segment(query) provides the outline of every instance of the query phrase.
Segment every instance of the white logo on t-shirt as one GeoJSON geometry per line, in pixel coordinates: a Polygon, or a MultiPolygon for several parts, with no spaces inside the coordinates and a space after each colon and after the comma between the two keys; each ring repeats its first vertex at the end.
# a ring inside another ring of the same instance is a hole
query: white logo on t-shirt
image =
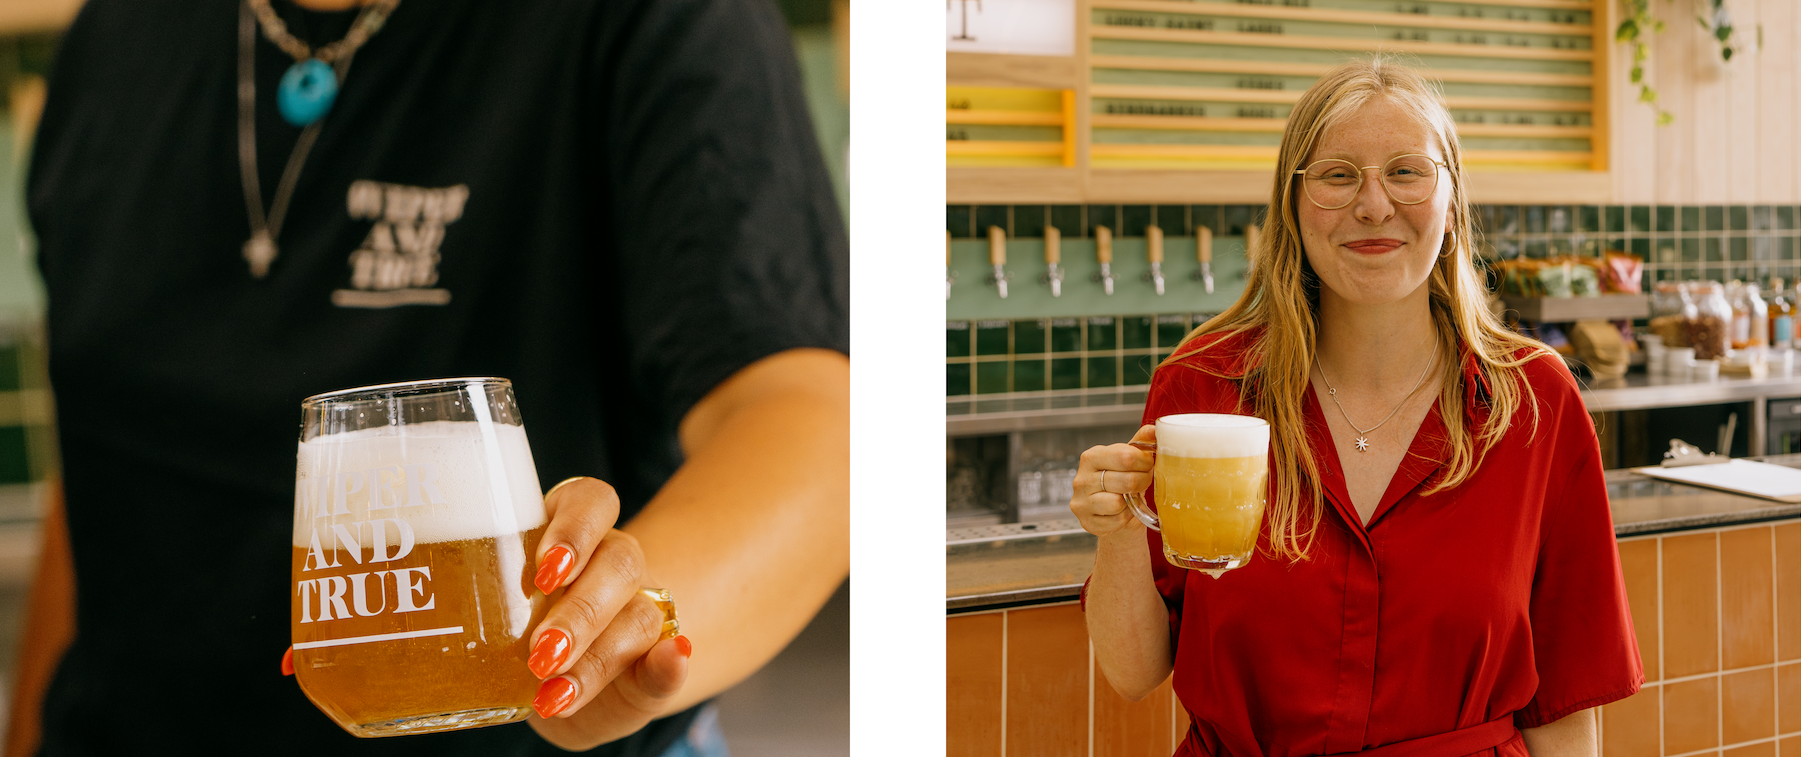
{"type": "Polygon", "coordinates": [[[331,302],[342,307],[381,308],[403,305],[446,305],[450,300],[450,291],[434,287],[438,278],[439,248],[445,234],[445,227],[461,217],[469,192],[466,185],[429,188],[361,180],[350,185],[347,201],[350,218],[375,221],[367,237],[350,257],[351,287],[334,291],[331,302]]]}

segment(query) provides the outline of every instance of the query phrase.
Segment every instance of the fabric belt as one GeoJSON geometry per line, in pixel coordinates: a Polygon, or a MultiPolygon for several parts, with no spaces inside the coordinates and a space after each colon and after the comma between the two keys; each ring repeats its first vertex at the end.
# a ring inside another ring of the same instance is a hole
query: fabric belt
{"type": "Polygon", "coordinates": [[[1439,734],[1328,757],[1344,757],[1348,755],[1359,757],[1465,757],[1497,747],[1510,741],[1517,731],[1510,714],[1499,719],[1474,726],[1439,734]]]}

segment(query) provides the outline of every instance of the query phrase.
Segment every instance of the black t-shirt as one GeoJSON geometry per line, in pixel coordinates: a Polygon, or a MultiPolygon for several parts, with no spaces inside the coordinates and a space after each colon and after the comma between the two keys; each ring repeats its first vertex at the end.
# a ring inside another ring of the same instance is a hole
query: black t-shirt
{"type": "MultiPolygon", "coordinates": [[[[542,483],[591,474],[618,486],[629,519],[681,462],[674,428],[687,409],[729,374],[766,355],[801,346],[849,351],[845,235],[805,109],[787,30],[768,0],[411,0],[358,53],[296,186],[277,257],[266,279],[253,279],[240,251],[250,232],[238,164],[236,79],[239,5],[225,0],[90,0],[64,38],[33,158],[28,201],[48,290],[51,355],[77,582],[77,635],[46,697],[44,754],[558,754],[523,724],[400,739],[355,740],[337,728],[276,668],[289,639],[290,545],[299,400],[314,393],[390,381],[489,374],[513,379],[542,483]]],[[[300,131],[280,120],[274,102],[278,79],[293,60],[257,35],[257,147],[264,198],[271,197],[300,131]]],[[[276,1],[293,33],[316,45],[343,37],[356,13],[313,13],[276,1]]],[[[598,753],[655,756],[684,728],[688,715],[666,719],[598,753]]]]}

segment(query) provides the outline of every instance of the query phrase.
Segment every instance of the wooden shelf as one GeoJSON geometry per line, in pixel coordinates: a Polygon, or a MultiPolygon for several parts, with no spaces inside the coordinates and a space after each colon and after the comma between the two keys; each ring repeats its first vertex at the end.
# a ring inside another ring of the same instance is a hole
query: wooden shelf
{"type": "Polygon", "coordinates": [[[1587,62],[1595,57],[1595,51],[1583,49],[1558,49],[1431,42],[1267,34],[1260,33],[1148,28],[1097,24],[1092,27],[1091,36],[1098,39],[1109,39],[1297,49],[1367,52],[1408,53],[1424,56],[1445,56],[1493,59],[1587,62]]]}
{"type": "MultiPolygon", "coordinates": [[[[1093,84],[1088,88],[1092,98],[1199,101],[1293,105],[1303,93],[1297,90],[1258,90],[1150,85],[1093,84]]],[[[1466,110],[1521,110],[1581,113],[1593,111],[1592,103],[1585,101],[1524,98],[1496,98],[1465,96],[1446,96],[1445,100],[1448,108],[1466,110]]]]}
{"type": "Polygon", "coordinates": [[[1200,2],[1188,0],[1092,0],[1092,8],[1190,15],[1199,15],[1355,24],[1361,26],[1401,26],[1413,28],[1456,29],[1503,34],[1507,33],[1588,36],[1593,32],[1592,24],[1572,24],[1545,22],[1513,21],[1492,18],[1424,15],[1404,13],[1339,10],[1323,8],[1270,6],[1200,2]]]}
{"type": "Polygon", "coordinates": [[[988,110],[970,110],[946,109],[946,124],[979,125],[1017,125],[1064,126],[1063,114],[1055,112],[988,110]]]}
{"type": "Polygon", "coordinates": [[[1521,320],[1539,323],[1556,323],[1591,320],[1626,320],[1647,317],[1649,313],[1649,298],[1642,294],[1615,294],[1595,297],[1526,297],[1504,296],[1500,298],[1507,309],[1516,312],[1521,320]]]}
{"type": "MultiPolygon", "coordinates": [[[[1111,55],[1093,55],[1088,58],[1091,68],[1108,68],[1276,76],[1321,76],[1336,66],[1327,64],[1139,56],[1111,55]]],[[[1594,85],[1595,80],[1592,75],[1456,69],[1435,69],[1431,75],[1442,82],[1586,87],[1594,85]]]]}

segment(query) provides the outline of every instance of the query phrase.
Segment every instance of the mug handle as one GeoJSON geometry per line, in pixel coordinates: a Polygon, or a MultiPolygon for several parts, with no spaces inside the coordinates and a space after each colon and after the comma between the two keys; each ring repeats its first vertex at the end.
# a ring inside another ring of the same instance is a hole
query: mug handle
{"type": "MultiPolygon", "coordinates": [[[[1123,496],[1133,514],[1139,521],[1152,530],[1160,532],[1160,522],[1155,512],[1151,510],[1145,497],[1142,492],[1126,492],[1123,496]]],[[[1157,446],[1155,442],[1137,441],[1130,441],[1130,445],[1141,450],[1155,454],[1157,446]]]]}

